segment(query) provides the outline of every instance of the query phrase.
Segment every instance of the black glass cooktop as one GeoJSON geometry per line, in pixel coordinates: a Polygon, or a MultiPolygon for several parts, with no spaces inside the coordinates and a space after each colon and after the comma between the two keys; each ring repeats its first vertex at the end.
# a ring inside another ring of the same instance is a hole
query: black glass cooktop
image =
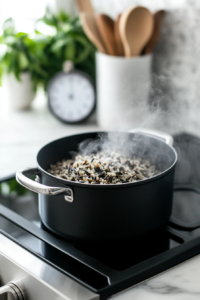
{"type": "Polygon", "coordinates": [[[37,195],[20,186],[12,176],[1,180],[0,191],[0,232],[41,258],[61,271],[95,292],[99,294],[101,299],[105,299],[116,293],[153,276],[200,253],[200,139],[186,134],[182,134],[175,137],[175,142],[174,146],[178,153],[179,158],[175,176],[174,195],[172,216],[168,224],[157,231],[142,237],[110,243],[74,243],[63,239],[53,234],[41,223],[38,211],[38,204],[37,195]]]}

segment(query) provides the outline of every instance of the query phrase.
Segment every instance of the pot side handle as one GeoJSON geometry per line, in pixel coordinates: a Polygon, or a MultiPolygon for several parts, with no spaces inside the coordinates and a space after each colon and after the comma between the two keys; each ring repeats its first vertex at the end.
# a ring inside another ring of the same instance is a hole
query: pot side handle
{"type": "Polygon", "coordinates": [[[52,187],[41,184],[37,181],[37,182],[30,179],[25,175],[34,175],[38,178],[40,174],[40,172],[37,168],[33,168],[31,169],[26,169],[17,171],[16,175],[16,179],[18,182],[20,184],[26,188],[34,192],[45,195],[52,196],[60,194],[66,194],[68,195],[64,195],[64,199],[69,202],[73,202],[74,198],[72,189],[68,187],[64,188],[60,187],[52,187]]]}
{"type": "Polygon", "coordinates": [[[159,131],[147,129],[141,128],[135,128],[137,129],[133,129],[129,130],[129,132],[134,133],[141,133],[146,135],[151,136],[155,138],[159,139],[163,141],[167,144],[171,146],[173,146],[173,141],[174,141],[172,136],[166,133],[159,131]]]}

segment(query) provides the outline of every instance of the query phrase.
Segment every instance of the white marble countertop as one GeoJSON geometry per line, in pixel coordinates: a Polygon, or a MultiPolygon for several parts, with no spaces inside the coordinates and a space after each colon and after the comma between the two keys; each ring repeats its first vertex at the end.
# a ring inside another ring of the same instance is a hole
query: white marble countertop
{"type": "MultiPolygon", "coordinates": [[[[46,104],[44,97],[38,97],[34,102],[31,110],[27,111],[15,112],[10,111],[3,99],[0,88],[0,166],[0,178],[7,175],[14,174],[17,169],[36,166],[36,154],[41,147],[52,140],[68,135],[77,133],[100,130],[100,128],[96,125],[94,116],[89,119],[87,123],[76,125],[68,125],[61,123],[52,116],[48,110],[46,104]]],[[[118,295],[116,295],[111,299],[120,300],[158,300],[200,300],[200,255],[156,277],[138,285],[118,295]]]]}
{"type": "Polygon", "coordinates": [[[117,300],[178,300],[200,300],[200,255],[195,257],[157,276],[126,291],[118,295],[113,297],[112,299],[117,300]]]}

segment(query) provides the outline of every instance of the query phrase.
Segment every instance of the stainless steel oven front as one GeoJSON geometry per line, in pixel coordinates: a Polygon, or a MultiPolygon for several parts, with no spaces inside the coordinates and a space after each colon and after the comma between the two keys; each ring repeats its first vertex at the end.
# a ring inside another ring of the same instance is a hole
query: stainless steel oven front
{"type": "Polygon", "coordinates": [[[77,299],[86,300],[94,300],[99,299],[98,295],[87,289],[72,279],[23,248],[2,234],[0,234],[0,276],[1,280],[0,295],[1,300],[54,300],[79,300],[77,299]]]}

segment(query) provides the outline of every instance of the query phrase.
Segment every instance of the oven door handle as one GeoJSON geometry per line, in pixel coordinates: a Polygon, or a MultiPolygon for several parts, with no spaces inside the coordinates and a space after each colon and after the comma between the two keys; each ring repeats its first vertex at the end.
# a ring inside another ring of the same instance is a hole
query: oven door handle
{"type": "Polygon", "coordinates": [[[40,175],[40,171],[36,168],[31,168],[33,169],[26,169],[17,171],[16,175],[16,179],[18,182],[19,183],[26,188],[37,193],[45,195],[52,196],[65,193],[64,198],[64,199],[69,202],[73,202],[74,198],[72,189],[68,187],[53,187],[44,185],[39,183],[37,179],[37,181],[34,181],[28,178],[27,175],[31,175],[38,176],[40,175]]]}
{"type": "Polygon", "coordinates": [[[25,298],[23,294],[21,289],[20,288],[16,283],[10,282],[8,283],[2,287],[0,287],[0,295],[7,293],[11,293],[14,297],[15,300],[25,300],[25,298]]]}

